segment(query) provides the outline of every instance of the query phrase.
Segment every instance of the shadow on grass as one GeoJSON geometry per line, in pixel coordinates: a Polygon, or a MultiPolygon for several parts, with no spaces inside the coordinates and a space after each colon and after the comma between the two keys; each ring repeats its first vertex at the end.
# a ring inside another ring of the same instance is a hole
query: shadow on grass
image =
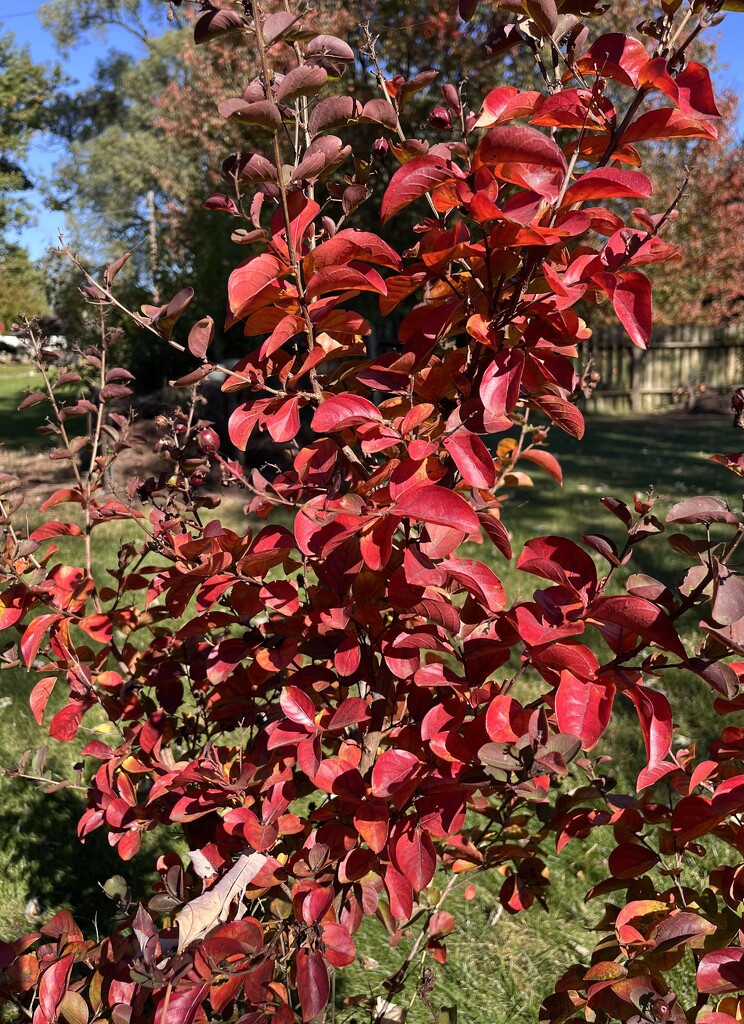
{"type": "MultiPolygon", "coordinates": [[[[84,800],[76,793],[66,789],[50,794],[29,790],[22,781],[7,789],[0,817],[0,858],[5,864],[5,882],[25,891],[27,899],[38,902],[40,919],[46,919],[59,909],[69,908],[86,936],[94,936],[96,926],[104,935],[117,910],[117,904],[103,893],[101,885],[113,875],[123,875],[135,896],[147,899],[154,877],[152,849],[128,862],[123,862],[109,845],[103,829],[95,832],[81,845],[76,834],[76,824],[84,809],[84,800]]],[[[0,924],[0,934],[6,939],[33,926],[25,922],[3,920],[0,924]]]]}

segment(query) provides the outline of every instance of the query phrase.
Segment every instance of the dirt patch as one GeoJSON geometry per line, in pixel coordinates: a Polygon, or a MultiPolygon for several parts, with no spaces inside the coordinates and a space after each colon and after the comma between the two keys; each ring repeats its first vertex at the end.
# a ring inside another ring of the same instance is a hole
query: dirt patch
{"type": "MultiPolygon", "coordinates": [[[[56,460],[50,458],[48,449],[8,448],[0,447],[0,472],[9,474],[19,479],[28,509],[37,509],[53,490],[74,483],[74,475],[68,460],[56,460]]],[[[142,438],[142,443],[121,453],[114,466],[113,489],[116,494],[124,495],[128,480],[133,477],[146,478],[162,471],[164,464],[151,449],[158,435],[153,421],[144,420],[137,423],[136,434],[142,438]]]]}

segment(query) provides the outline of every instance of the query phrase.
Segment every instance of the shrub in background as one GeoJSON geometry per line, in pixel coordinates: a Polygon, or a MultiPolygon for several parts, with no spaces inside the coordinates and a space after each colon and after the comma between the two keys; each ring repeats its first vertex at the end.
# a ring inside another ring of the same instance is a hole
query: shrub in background
{"type": "MultiPolygon", "coordinates": [[[[496,87],[477,114],[464,110],[456,84],[444,82],[431,115],[448,140],[430,147],[405,134],[406,100],[434,81],[434,72],[408,80],[385,66],[368,37],[381,95],[362,105],[336,85],[353,55],[343,39],[304,31],[300,11],[265,12],[258,4],[205,8],[194,26],[197,42],[236,32],[259,53],[262,75],[219,109],[262,141],[263,151],[232,154],[224,164],[225,189],[205,204],[235,219],[234,241],[253,247],[229,277],[228,324],[243,324],[247,354],[228,373],[223,389],[246,394],[230,423],[232,441],[243,449],[262,431],[289,455],[285,469],[246,472],[219,456],[217,436],[191,406],[159,421],[167,470],[118,494],[109,490],[111,464],[134,440],[131,420],[109,408],[128,394],[129,374],[114,365],[118,332],[106,319],[117,311],[199,363],[179,384],[192,391],[210,370],[211,319],[194,322],[182,342],[179,323],[195,296],[188,288],[164,306],[126,310],[113,289],[125,255],[84,289],[100,316],[100,345],[82,352],[78,370],[59,369],[57,354],[38,336],[35,354],[45,385],[23,404],[47,403],[55,457],[69,463],[71,479],[41,506],[73,511],[24,534],[17,482],[4,479],[1,625],[20,634],[3,658],[37,673],[30,706],[40,722],[54,687],[67,687],[70,697],[48,724],[53,738],[70,741],[93,708],[116,726],[117,742],[90,741],[82,751],[91,777],[80,838],[102,827],[125,861],[136,854],[144,833],[162,825],[188,843],[188,857],[169,853],[158,860],[159,887],[146,904],[127,903],[123,924],[110,936],[84,937],[67,910],[30,935],[0,945],[0,994],[25,1020],[78,1022],[315,1021],[334,1004],[334,976],[356,960],[362,920],[374,916],[403,952],[381,998],[345,997],[367,1019],[387,1020],[420,952],[444,962],[447,936],[457,925],[446,899],[487,870],[501,873],[500,903],[512,914],[549,899],[544,850],[606,826],[618,841],[597,894],[614,893],[592,961],[568,971],[544,1005],[544,1020],[692,1021],[729,1024],[742,1016],[733,994],[744,989],[744,950],[739,941],[740,865],[716,867],[704,889],[685,881],[711,834],[741,851],[744,731],[728,726],[705,760],[672,749],[672,707],[655,682],[694,673],[711,685],[720,714],[739,711],[744,589],[735,558],[744,530],[738,515],[715,497],[690,498],[669,511],[669,544],[689,565],[677,588],[625,570],[637,544],[665,532],[649,500],[602,499],[624,538],[536,536],[518,553],[517,568],[543,582],[531,601],[510,599],[491,563],[513,557],[501,510],[503,491],[537,468],[561,482],[561,468],[545,446],[551,426],[582,436],[581,388],[572,360],[589,332],[574,307],[606,297],[638,347],[651,341],[651,289],[642,267],[681,258],[662,237],[680,198],[646,208],[652,197],[638,147],[647,140],[715,137],[716,106],[707,70],[688,57],[689,46],[725,4],[671,3],[640,27],[651,44],[617,34],[588,36],[600,4],[525,0],[511,25],[489,41],[493,54],[521,44],[532,48],[546,82],[543,94],[496,87]],[[379,128],[374,158],[391,151],[400,164],[382,197],[383,222],[418,201],[421,218],[403,254],[361,224],[376,165],[353,153],[355,124],[379,128]],[[604,761],[591,755],[621,698],[636,710],[648,755],[634,794],[614,795],[604,761]],[[205,485],[212,460],[249,492],[251,523],[274,519],[239,533],[222,526],[205,485]],[[364,344],[371,326],[354,307],[360,292],[378,296],[383,316],[410,299],[396,351],[369,360],[364,344]],[[123,543],[116,566],[94,567],[91,538],[100,523],[126,522],[142,539],[123,543]],[[698,1000],[682,1006],[665,976],[685,963],[695,975],[698,1000]],[[96,397],[61,404],[57,391],[93,375],[96,397]],[[678,633],[682,617],[702,615],[703,640],[692,651],[678,633]],[[91,428],[79,437],[69,427],[84,414],[91,428]]],[[[723,454],[717,461],[742,474],[743,457],[723,454]]]]}

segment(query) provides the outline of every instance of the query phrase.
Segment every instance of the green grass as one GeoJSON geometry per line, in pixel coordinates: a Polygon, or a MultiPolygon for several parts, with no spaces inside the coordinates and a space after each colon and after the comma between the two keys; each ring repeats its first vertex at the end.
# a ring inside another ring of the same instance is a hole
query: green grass
{"type": "Polygon", "coordinates": [[[2,440],[7,448],[37,448],[47,440],[36,433],[37,426],[44,422],[46,414],[46,404],[42,404],[18,411],[18,407],[27,393],[40,389],[43,384],[41,377],[29,364],[10,364],[0,365],[0,422],[2,422],[2,440]]]}
{"type": "MultiPolygon", "coordinates": [[[[37,428],[45,423],[50,406],[46,401],[22,410],[17,407],[30,392],[45,390],[41,375],[28,363],[0,364],[0,422],[2,426],[2,442],[7,449],[25,449],[36,450],[53,445],[54,437],[37,434],[37,428]]],[[[80,393],[80,385],[69,385],[57,390],[57,397],[66,400],[80,393]]],[[[69,428],[72,435],[80,434],[86,419],[80,418],[69,422],[69,428]]],[[[2,463],[2,455],[0,450],[0,466],[2,463]]]]}
{"type": "MultiPolygon", "coordinates": [[[[448,940],[449,957],[445,965],[432,964],[434,986],[426,1001],[419,995],[420,967],[413,971],[406,992],[395,1001],[411,1008],[410,1022],[427,1022],[441,1005],[458,1005],[460,1024],[494,1024],[536,1020],[539,1003],[565,967],[584,957],[596,940],[590,929],[602,914],[602,900],[584,904],[585,889],[602,878],[610,845],[607,837],[597,834],[587,841],[573,840],[560,858],[548,857],[552,880],[549,915],[538,906],[513,919],[501,910],[498,900],[500,877],[477,879],[478,896],[468,904],[457,894],[448,907],[458,919],[458,929],[448,940]]],[[[724,417],[677,416],[636,419],[589,418],[586,438],[580,444],[554,429],[550,445],[564,467],[565,487],[559,488],[536,467],[532,473],[536,487],[512,490],[502,513],[517,552],[526,538],[545,532],[576,536],[588,532],[609,534],[621,541],[621,526],[597,501],[609,493],[629,501],[634,490],[645,496],[650,486],[658,496],[660,518],[672,503],[697,493],[717,493],[739,508],[742,491],[737,478],[709,461],[710,453],[736,451],[741,437],[724,417]]],[[[22,913],[30,896],[39,900],[45,916],[64,906],[75,907],[85,928],[97,918],[102,930],[113,908],[98,886],[113,873],[126,875],[136,893],[147,897],[154,846],[163,841],[155,835],[149,849],[128,865],[119,861],[100,831],[80,848],[74,830],[82,807],[80,795],[68,790],[47,796],[17,781],[0,778],[0,934],[11,935],[30,928],[22,913]]],[[[49,742],[49,764],[60,777],[70,775],[81,745],[51,742],[30,717],[27,702],[33,680],[26,671],[14,670],[0,674],[0,765],[14,765],[22,753],[49,742]]],[[[380,924],[370,920],[358,937],[358,948],[379,965],[356,966],[339,976],[338,998],[360,991],[382,996],[381,983],[409,948],[408,937],[392,952],[380,924]]],[[[710,691],[688,674],[664,681],[674,705],[679,730],[704,749],[716,726],[710,691]]],[[[637,721],[629,708],[620,708],[603,749],[610,751],[625,785],[633,778],[642,759],[643,748],[637,721]]],[[[11,424],[11,442],[34,445],[30,415],[20,424],[5,416],[29,380],[16,368],[0,368],[0,415],[11,424]]],[[[679,573],[684,566],[662,539],[640,544],[635,569],[665,578],[679,573]]],[[[512,593],[528,596],[539,581],[515,572],[488,543],[467,553],[491,562],[512,593]]],[[[116,524],[96,534],[95,561],[97,572],[111,562],[119,540],[116,524]]],[[[236,529],[244,522],[235,499],[226,510],[226,523],[236,529]]],[[[340,1006],[338,1020],[367,1020],[366,1011],[340,1006]]],[[[82,743],[90,737],[81,730],[82,743]]]]}

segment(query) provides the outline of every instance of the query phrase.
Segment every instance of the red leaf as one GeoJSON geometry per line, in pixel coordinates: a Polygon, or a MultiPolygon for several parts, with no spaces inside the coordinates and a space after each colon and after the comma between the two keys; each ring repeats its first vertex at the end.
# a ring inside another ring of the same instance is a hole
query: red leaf
{"type": "Polygon", "coordinates": [[[471,559],[452,558],[442,561],[439,566],[443,570],[462,587],[464,587],[483,608],[491,612],[500,612],[506,605],[506,593],[501,582],[491,569],[482,563],[471,559]]]}
{"type": "Polygon", "coordinates": [[[108,615],[95,613],[85,617],[78,622],[78,626],[90,637],[100,643],[106,644],[110,642],[113,635],[113,623],[108,615]]]}
{"type": "Polygon", "coordinates": [[[202,359],[206,357],[207,351],[214,338],[215,328],[214,321],[211,316],[206,316],[192,327],[189,333],[187,343],[189,351],[197,358],[202,359]]]}
{"type": "Polygon", "coordinates": [[[340,676],[347,677],[352,675],[356,672],[361,660],[361,652],[358,639],[355,637],[346,637],[338,646],[334,656],[334,666],[337,672],[340,676]]]}
{"type": "Polygon", "coordinates": [[[187,989],[172,991],[168,988],[162,989],[162,999],[158,999],[158,1004],[154,1018],[154,1024],[194,1024],[201,1006],[209,991],[209,986],[207,982],[187,989]],[[168,993],[171,998],[166,998],[168,993]]]}
{"type": "Polygon", "coordinates": [[[718,995],[733,992],[744,991],[744,948],[738,947],[729,947],[724,949],[716,950],[705,955],[699,963],[696,977],[698,990],[702,993],[718,995]]]}
{"type": "Polygon", "coordinates": [[[30,533],[29,539],[38,542],[56,537],[67,536],[81,536],[82,532],[81,528],[75,524],[56,521],[52,521],[43,524],[30,533]]]}
{"type": "Polygon", "coordinates": [[[35,684],[32,690],[29,700],[31,710],[38,725],[41,725],[44,712],[50,696],[56,681],[56,677],[46,677],[35,684]]]}
{"type": "Polygon", "coordinates": [[[520,458],[535,463],[543,469],[561,485],[563,481],[562,470],[558,460],[549,452],[543,449],[537,448],[531,448],[522,452],[520,458]]]}
{"type": "Polygon", "coordinates": [[[360,835],[374,853],[381,853],[386,844],[389,831],[389,811],[387,805],[381,802],[377,803],[366,801],[356,809],[354,816],[354,825],[360,835]]]}
{"type": "Polygon", "coordinates": [[[63,618],[60,614],[50,613],[38,616],[28,625],[21,639],[20,648],[26,667],[30,668],[36,656],[45,635],[52,625],[63,618]]]}
{"type": "Polygon", "coordinates": [[[364,265],[358,263],[356,267],[352,265],[328,267],[316,273],[306,283],[306,298],[313,298],[327,293],[346,290],[363,291],[372,291],[384,295],[387,290],[384,280],[377,271],[370,267],[363,269],[364,265]]]}
{"type": "Polygon", "coordinates": [[[725,523],[737,526],[738,518],[721,499],[708,496],[702,496],[683,500],[671,507],[665,521],[669,523],[692,524],[698,524],[725,523]]]}
{"type": "Polygon", "coordinates": [[[511,560],[512,556],[511,544],[509,534],[497,515],[492,512],[482,512],[478,514],[479,522],[484,531],[495,546],[504,556],[507,560],[511,560]]]}
{"type": "Polygon", "coordinates": [[[401,259],[395,251],[374,233],[355,229],[343,229],[314,249],[305,257],[304,264],[310,274],[328,267],[344,266],[354,260],[364,261],[397,270],[401,269],[401,259]]]}
{"type": "Polygon", "coordinates": [[[230,312],[229,325],[233,324],[243,316],[253,299],[266,287],[288,269],[275,257],[267,253],[262,254],[239,265],[231,274],[228,281],[228,307],[230,312]]]}
{"type": "Polygon", "coordinates": [[[653,937],[657,949],[672,950],[688,945],[695,949],[700,949],[706,936],[713,934],[716,930],[716,925],[698,914],[682,911],[671,915],[663,921],[654,932],[653,937]]]}
{"type": "Polygon", "coordinates": [[[506,417],[514,408],[519,398],[519,393],[524,367],[524,361],[520,354],[509,350],[497,354],[487,368],[481,382],[479,392],[486,412],[495,420],[506,417]]]}
{"type": "Polygon", "coordinates": [[[554,423],[566,433],[578,439],[583,438],[585,427],[583,415],[572,403],[553,395],[544,395],[533,399],[531,403],[544,413],[554,423]]]}
{"type": "Polygon", "coordinates": [[[455,180],[455,173],[453,166],[440,157],[428,155],[414,158],[399,168],[393,176],[388,186],[382,201],[381,214],[382,224],[402,209],[418,198],[430,192],[437,187],[455,180]]]}
{"type": "Polygon", "coordinates": [[[524,5],[530,18],[538,27],[546,37],[552,36],[558,24],[558,10],[555,0],[524,0],[524,5]]]}
{"type": "Polygon", "coordinates": [[[652,303],[652,291],[650,281],[638,271],[628,271],[620,275],[608,273],[597,273],[593,279],[606,293],[610,298],[618,318],[626,329],[633,344],[643,349],[647,348],[651,338],[653,322],[652,303]]]}
{"type": "Polygon", "coordinates": [[[68,742],[74,739],[86,711],[91,706],[89,702],[71,701],[56,713],[52,719],[49,729],[50,736],[63,742],[68,742]]]}
{"type": "Polygon", "coordinates": [[[613,683],[585,682],[565,671],[561,673],[560,683],[556,693],[555,708],[558,725],[561,732],[573,734],[581,740],[583,748],[588,750],[593,748],[601,737],[608,725],[612,710],[615,693],[615,687],[613,683]]]}
{"type": "Polygon", "coordinates": [[[578,593],[591,594],[596,589],[597,581],[596,567],[590,555],[572,541],[564,537],[552,536],[542,536],[531,539],[526,542],[517,562],[517,568],[560,585],[567,585],[578,593]]]}
{"type": "Polygon", "coordinates": [[[56,491],[45,501],[39,507],[40,512],[44,512],[51,508],[61,504],[70,503],[74,503],[82,505],[84,502],[83,497],[80,491],[76,489],[65,489],[63,488],[56,491]]]}
{"type": "Polygon", "coordinates": [[[558,199],[567,170],[565,155],[554,141],[535,128],[509,125],[495,127],[485,135],[477,147],[473,163],[473,171],[487,165],[499,179],[524,187],[551,201],[558,199]]]}
{"type": "Polygon", "coordinates": [[[367,721],[370,716],[369,708],[366,701],[358,697],[349,697],[340,704],[332,716],[326,727],[327,731],[341,731],[351,726],[367,721]]]}
{"type": "Polygon", "coordinates": [[[391,864],[385,868],[384,882],[388,895],[391,915],[396,919],[402,921],[409,921],[413,911],[413,888],[408,879],[391,864]]]}
{"type": "Polygon", "coordinates": [[[608,868],[613,877],[621,879],[629,879],[638,877],[653,868],[658,862],[658,858],[654,851],[637,843],[628,842],[621,844],[611,852],[608,861],[608,868]]]}
{"type": "Polygon", "coordinates": [[[646,175],[639,172],[606,167],[593,169],[581,176],[567,191],[561,206],[567,206],[588,200],[618,197],[628,197],[648,198],[652,195],[653,187],[651,181],[646,175]]]}
{"type": "Polygon", "coordinates": [[[666,107],[649,111],[638,118],[622,133],[622,143],[633,143],[652,140],[669,140],[677,138],[705,138],[713,140],[719,136],[712,124],[704,120],[687,116],[671,107],[666,107]]]}
{"type": "Polygon", "coordinates": [[[520,93],[516,88],[509,86],[500,86],[491,91],[485,98],[475,128],[489,128],[533,113],[537,105],[541,103],[543,98],[539,93],[532,91],[520,93]]]}
{"type": "Polygon", "coordinates": [[[354,941],[348,931],[343,925],[332,922],[322,925],[322,938],[325,959],[335,968],[340,968],[348,966],[354,962],[356,957],[356,951],[354,941]]]}
{"type": "Polygon", "coordinates": [[[722,114],[717,107],[709,70],[698,62],[690,61],[676,79],[676,84],[678,91],[678,106],[683,113],[693,116],[700,114],[706,117],[718,117],[722,114]]]}
{"type": "Polygon", "coordinates": [[[300,429],[300,420],[299,416],[300,398],[295,396],[282,401],[280,407],[274,412],[265,414],[265,426],[273,440],[278,443],[284,443],[295,439],[300,429]]]}
{"type": "Polygon", "coordinates": [[[312,429],[317,433],[325,433],[339,431],[355,425],[367,422],[382,422],[382,417],[376,406],[367,399],[360,396],[347,394],[331,395],[318,407],[311,424],[312,429]]]}
{"type": "Polygon", "coordinates": [[[529,713],[525,714],[524,708],[514,699],[506,695],[497,695],[490,703],[486,714],[485,725],[490,740],[495,743],[516,743],[522,736],[526,730],[529,713]]]}
{"type": "Polygon", "coordinates": [[[315,731],[315,708],[309,696],[296,686],[287,686],[282,689],[280,697],[280,703],[282,710],[287,718],[294,723],[301,725],[309,731],[315,731]]]}
{"type": "Polygon", "coordinates": [[[655,781],[653,771],[664,759],[671,749],[673,733],[672,715],[668,700],[662,693],[642,686],[634,685],[623,690],[636,707],[647,753],[647,768],[639,774],[638,785],[639,790],[655,781]]]}
{"type": "Polygon", "coordinates": [[[654,643],[686,660],[687,655],[674,626],[668,615],[651,602],[639,597],[619,595],[598,598],[589,610],[592,619],[617,625],[640,637],[650,643],[654,643]]]}
{"type": "Polygon", "coordinates": [[[649,57],[645,47],[637,39],[618,33],[610,33],[597,38],[590,48],[576,63],[577,69],[586,75],[599,75],[605,78],[610,78],[625,85],[635,87],[638,82],[640,72],[648,62],[649,57]]]}
{"type": "Polygon", "coordinates": [[[441,525],[458,531],[466,535],[478,532],[479,524],[477,515],[462,496],[440,485],[425,485],[405,493],[394,507],[394,513],[398,516],[441,525]]]}
{"type": "Polygon", "coordinates": [[[242,29],[245,25],[238,12],[225,9],[217,9],[209,11],[198,19],[194,27],[194,42],[198,45],[222,34],[242,29]]]}
{"type": "Polygon", "coordinates": [[[395,866],[408,880],[416,892],[420,892],[428,886],[434,876],[436,868],[436,852],[430,836],[419,825],[405,831],[399,836],[394,845],[393,852],[395,866]]]}
{"type": "Polygon", "coordinates": [[[57,1020],[58,1009],[66,993],[74,958],[73,954],[68,954],[60,959],[44,970],[39,983],[39,1005],[48,1022],[57,1020]]]}
{"type": "Polygon", "coordinates": [[[397,750],[385,750],[378,758],[372,770],[371,789],[374,796],[380,798],[387,798],[392,796],[409,785],[423,764],[411,751],[397,750]]]}
{"type": "Polygon", "coordinates": [[[465,483],[472,487],[489,489],[495,485],[496,475],[494,462],[484,442],[476,435],[471,433],[463,428],[444,438],[444,446],[453,460],[465,483]]]}
{"type": "Polygon", "coordinates": [[[295,963],[297,987],[302,1011],[302,1020],[306,1022],[314,1020],[323,1010],[328,1002],[330,991],[330,986],[327,966],[320,952],[316,950],[311,953],[305,948],[301,948],[296,955],[295,963]]]}

